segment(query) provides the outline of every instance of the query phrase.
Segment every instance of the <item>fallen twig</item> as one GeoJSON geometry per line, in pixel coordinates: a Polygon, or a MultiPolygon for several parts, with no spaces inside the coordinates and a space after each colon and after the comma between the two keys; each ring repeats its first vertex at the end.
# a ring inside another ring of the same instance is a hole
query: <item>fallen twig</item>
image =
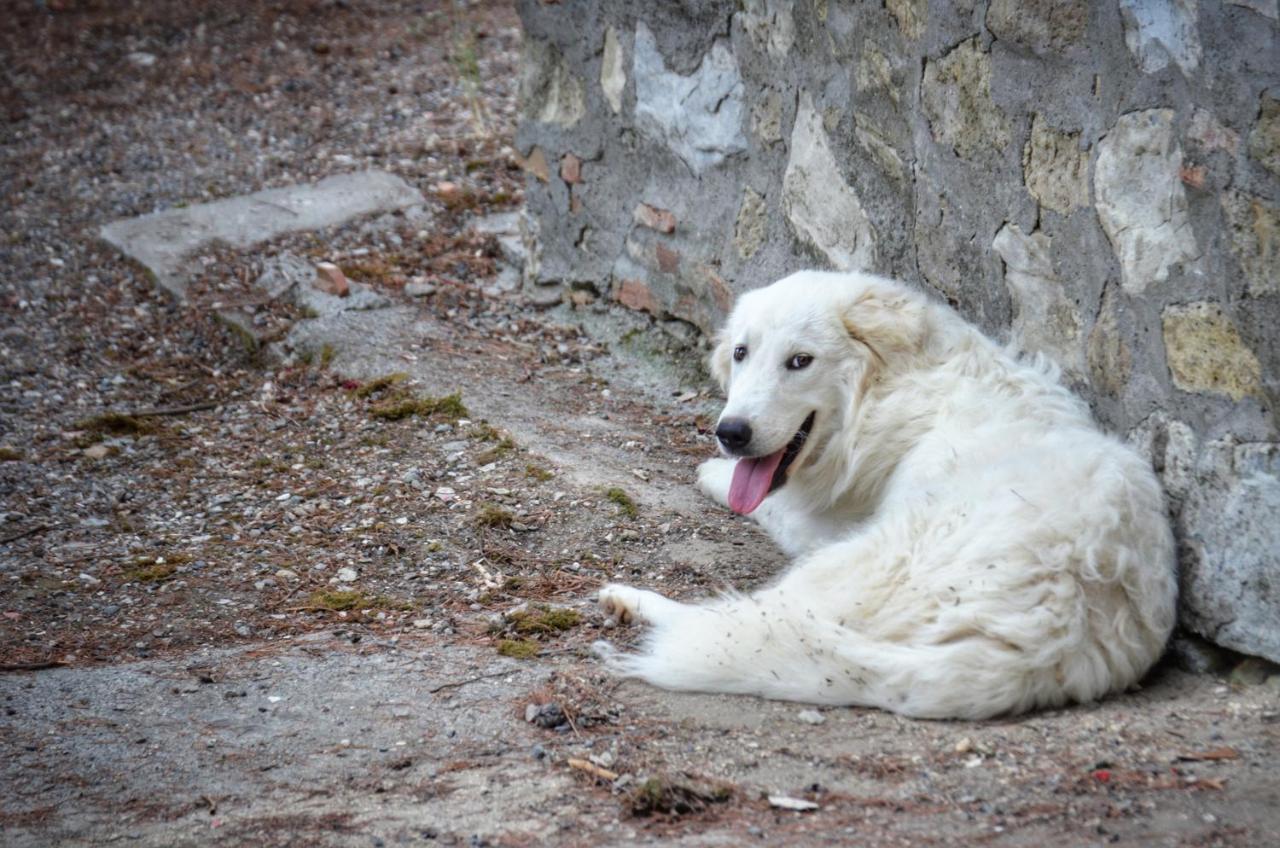
{"type": "Polygon", "coordinates": [[[55,660],[31,663],[5,664],[0,664],[0,672],[6,673],[15,672],[35,671],[53,668],[64,667],[67,663],[55,660]]]}
{"type": "Polygon", "coordinates": [[[473,677],[458,681],[441,684],[426,691],[431,694],[437,693],[446,689],[459,687],[483,680],[508,675],[511,670],[504,670],[473,677]]]}
{"type": "Polygon", "coordinates": [[[6,537],[0,540],[0,545],[8,544],[34,534],[46,531],[52,529],[52,525],[39,525],[6,537]]]}
{"type": "Polygon", "coordinates": [[[224,401],[208,401],[198,403],[183,405],[147,408],[120,413],[123,415],[136,418],[145,417],[172,416],[182,415],[198,411],[213,409],[224,404],[224,401]]]}
{"type": "Polygon", "coordinates": [[[568,758],[566,762],[572,768],[586,772],[598,778],[612,782],[617,780],[620,776],[619,774],[610,770],[597,765],[587,760],[576,758],[568,758]]]}

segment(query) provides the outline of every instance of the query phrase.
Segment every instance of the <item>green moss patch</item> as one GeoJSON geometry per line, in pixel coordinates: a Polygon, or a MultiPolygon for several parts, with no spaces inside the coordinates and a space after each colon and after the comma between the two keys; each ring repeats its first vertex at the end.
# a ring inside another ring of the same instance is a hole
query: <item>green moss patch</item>
{"type": "Polygon", "coordinates": [[[391,388],[408,379],[409,375],[404,372],[396,372],[369,380],[352,390],[352,395],[359,398],[367,398],[391,388]]]}
{"type": "Polygon", "coordinates": [[[636,518],[638,515],[638,507],[634,501],[625,490],[617,487],[607,489],[605,495],[606,499],[619,507],[619,512],[629,518],[636,518]]]}
{"type": "Polygon", "coordinates": [[[477,527],[487,529],[502,529],[509,528],[514,520],[513,514],[509,511],[491,504],[483,506],[473,521],[477,527]]]}
{"type": "Polygon", "coordinates": [[[511,639],[501,639],[496,644],[497,652],[501,655],[518,659],[530,659],[537,656],[540,651],[540,645],[536,641],[528,639],[515,640],[511,639]]]}
{"type": "Polygon", "coordinates": [[[554,474],[550,471],[533,464],[527,464],[525,468],[525,475],[529,478],[540,482],[544,482],[553,478],[554,474]]]}
{"type": "Polygon", "coordinates": [[[461,399],[461,393],[455,393],[441,397],[425,397],[404,393],[394,395],[371,409],[370,414],[376,418],[393,421],[415,416],[441,419],[452,422],[469,416],[469,412],[461,399]]]}
{"type": "Polygon", "coordinates": [[[517,633],[523,635],[550,635],[571,629],[579,625],[582,620],[581,614],[571,609],[539,606],[510,615],[511,628],[517,633]]]}

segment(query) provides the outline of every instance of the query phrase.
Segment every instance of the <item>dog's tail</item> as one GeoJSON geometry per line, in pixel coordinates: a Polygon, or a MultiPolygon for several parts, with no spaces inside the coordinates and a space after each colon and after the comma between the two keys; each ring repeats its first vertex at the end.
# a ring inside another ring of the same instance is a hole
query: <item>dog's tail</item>
{"type": "Polygon", "coordinates": [[[780,700],[875,707],[921,718],[985,718],[1096,697],[1103,691],[1068,692],[1049,666],[1028,662],[1011,646],[981,635],[947,644],[915,645],[878,640],[789,604],[774,590],[751,597],[731,595],[701,606],[670,603],[656,619],[640,654],[622,654],[605,645],[598,645],[612,671],[672,690],[749,694],[780,700]]]}

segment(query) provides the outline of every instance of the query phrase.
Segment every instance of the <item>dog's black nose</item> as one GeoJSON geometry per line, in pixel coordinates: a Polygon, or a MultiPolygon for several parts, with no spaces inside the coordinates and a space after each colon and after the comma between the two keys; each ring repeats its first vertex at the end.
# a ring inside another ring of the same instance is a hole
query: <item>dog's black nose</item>
{"type": "Polygon", "coordinates": [[[745,419],[737,418],[729,418],[721,421],[716,430],[716,436],[725,448],[731,451],[739,451],[745,448],[750,442],[752,438],[752,431],[750,425],[745,419]]]}

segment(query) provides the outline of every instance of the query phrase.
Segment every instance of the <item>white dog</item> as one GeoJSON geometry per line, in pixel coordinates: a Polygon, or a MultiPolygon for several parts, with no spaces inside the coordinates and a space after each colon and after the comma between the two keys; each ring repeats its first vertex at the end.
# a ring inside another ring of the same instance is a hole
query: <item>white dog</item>
{"type": "Polygon", "coordinates": [[[755,519],[796,563],[769,588],[690,605],[617,583],[601,590],[600,603],[608,615],[653,626],[641,654],[621,654],[599,644],[613,670],[669,689],[743,693],[795,701],[872,706],[922,718],[981,718],[1093,699],[1133,685],[1161,654],[1176,615],[1175,551],[1160,488],[1150,466],[1129,447],[1097,430],[1084,403],[1059,384],[1053,366],[1016,358],[951,311],[898,283],[868,275],[802,272],[740,297],[711,357],[712,370],[728,394],[716,433],[728,458],[710,459],[699,468],[699,485],[713,499],[755,519]]]}

